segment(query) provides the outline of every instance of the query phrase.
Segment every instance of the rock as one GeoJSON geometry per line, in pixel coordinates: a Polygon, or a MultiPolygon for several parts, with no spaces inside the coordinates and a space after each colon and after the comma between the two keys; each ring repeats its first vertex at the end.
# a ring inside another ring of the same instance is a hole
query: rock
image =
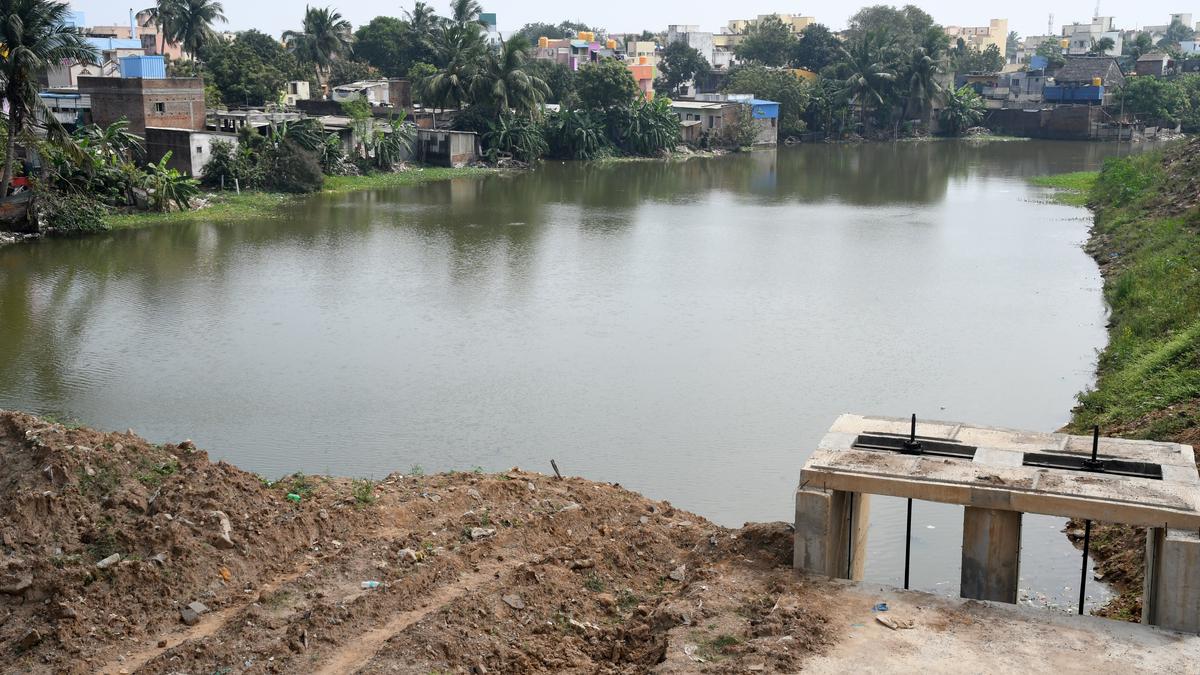
{"type": "Polygon", "coordinates": [[[42,638],[41,634],[35,629],[28,629],[17,642],[17,647],[19,651],[27,651],[31,649],[41,642],[42,638]]]}
{"type": "Polygon", "coordinates": [[[614,596],[609,593],[603,592],[596,594],[595,598],[603,607],[610,608],[616,605],[616,600],[614,596]]]}
{"type": "Polygon", "coordinates": [[[190,439],[186,439],[179,443],[177,447],[181,450],[189,451],[197,449],[195,445],[190,439]]]}
{"type": "Polygon", "coordinates": [[[398,558],[403,562],[408,562],[415,563],[419,561],[420,557],[415,550],[408,548],[404,548],[397,552],[398,558]]]}
{"type": "Polygon", "coordinates": [[[121,556],[119,553],[115,553],[96,563],[97,569],[105,569],[117,563],[121,560],[121,556]]]}
{"type": "Polygon", "coordinates": [[[640,525],[644,525],[648,524],[649,520],[650,519],[646,516],[641,516],[639,519],[639,523],[640,525]]]}
{"type": "Polygon", "coordinates": [[[152,556],[149,560],[160,565],[165,565],[168,555],[164,552],[160,552],[152,556]]]}
{"type": "Polygon", "coordinates": [[[504,595],[501,599],[506,604],[513,609],[518,610],[524,609],[526,605],[521,597],[517,595],[504,595]]]}
{"type": "Polygon", "coordinates": [[[43,473],[54,487],[60,487],[66,484],[68,480],[67,472],[62,466],[55,464],[44,466],[43,473]]]}
{"type": "Polygon", "coordinates": [[[167,640],[163,639],[162,639],[157,642],[157,647],[161,649],[162,649],[166,648],[168,644],[167,640]]]}
{"type": "Polygon", "coordinates": [[[213,511],[210,516],[218,521],[219,533],[214,538],[213,542],[216,547],[222,549],[232,549],[237,547],[231,539],[232,526],[229,518],[223,511],[213,511]]]}
{"type": "Polygon", "coordinates": [[[532,492],[537,490],[535,489],[537,489],[534,483],[530,481],[531,482],[527,482],[527,486],[528,490],[532,492]]]}
{"type": "Polygon", "coordinates": [[[485,528],[478,527],[470,529],[470,538],[473,540],[478,540],[495,536],[497,530],[490,528],[485,528]]]}
{"type": "Polygon", "coordinates": [[[194,601],[188,605],[189,610],[190,609],[199,615],[206,613],[210,611],[208,607],[202,603],[198,601],[194,601]]]}
{"type": "Polygon", "coordinates": [[[318,514],[319,519],[323,521],[328,521],[330,517],[329,512],[325,509],[321,509],[318,514]]]}
{"type": "Polygon", "coordinates": [[[559,511],[560,513],[578,510],[582,508],[580,504],[572,502],[563,507],[559,511]]]}
{"type": "Polygon", "coordinates": [[[58,605],[58,611],[60,620],[75,620],[77,617],[77,613],[69,604],[59,602],[58,605]]]}
{"type": "Polygon", "coordinates": [[[468,488],[467,493],[470,497],[476,500],[483,500],[480,492],[474,488],[468,488]]]}
{"type": "Polygon", "coordinates": [[[588,569],[595,567],[595,562],[589,558],[585,558],[581,559],[577,559],[570,561],[569,566],[571,570],[588,569]]]}
{"type": "Polygon", "coordinates": [[[668,575],[669,578],[678,582],[683,582],[686,577],[686,565],[682,565],[672,570],[668,575]]]}
{"type": "Polygon", "coordinates": [[[196,626],[199,622],[199,615],[188,607],[184,607],[180,609],[181,621],[188,626],[196,626]]]}
{"type": "Polygon", "coordinates": [[[29,573],[24,574],[10,574],[0,578],[0,594],[15,595],[19,595],[32,586],[33,576],[29,573]]]}

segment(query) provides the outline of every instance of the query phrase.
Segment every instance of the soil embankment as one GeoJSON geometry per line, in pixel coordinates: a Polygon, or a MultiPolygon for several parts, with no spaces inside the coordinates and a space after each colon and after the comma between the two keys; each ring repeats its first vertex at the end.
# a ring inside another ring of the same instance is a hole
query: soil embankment
{"type": "Polygon", "coordinates": [[[597,672],[692,671],[698,669],[791,671],[835,641],[824,611],[839,590],[795,578],[790,571],[791,535],[787,524],[752,525],[733,531],[613,485],[512,470],[502,474],[393,475],[377,483],[297,475],[272,484],[223,462],[213,463],[190,443],[155,446],[134,435],[72,428],[21,413],[0,412],[0,650],[5,672],[597,672]]]}
{"type": "MultiPolygon", "coordinates": [[[[1104,435],[1163,440],[1200,446],[1200,180],[1200,137],[1172,144],[1161,151],[1143,153],[1107,163],[1088,193],[1088,204],[1096,213],[1088,248],[1104,276],[1104,295],[1110,310],[1109,343],[1099,358],[1096,387],[1082,394],[1068,430],[1086,434],[1097,424],[1104,435]]],[[[1093,530],[1091,551],[1097,560],[1097,574],[1122,592],[1099,614],[1136,621],[1140,618],[1145,544],[1144,530],[1121,525],[1098,524],[1093,530]]],[[[1082,523],[1072,523],[1067,533],[1081,546],[1082,523]]]]}

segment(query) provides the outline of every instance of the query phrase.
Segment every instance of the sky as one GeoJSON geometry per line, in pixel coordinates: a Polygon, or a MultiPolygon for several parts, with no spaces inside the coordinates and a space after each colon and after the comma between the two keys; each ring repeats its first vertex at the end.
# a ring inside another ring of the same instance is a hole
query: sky
{"type": "MultiPolygon", "coordinates": [[[[534,20],[555,23],[569,19],[613,32],[665,31],[667,24],[691,24],[716,32],[730,20],[774,12],[813,16],[834,30],[844,28],[848,17],[856,11],[861,3],[827,0],[803,3],[763,0],[747,0],[736,3],[699,3],[680,0],[608,0],[592,3],[564,3],[559,0],[481,0],[485,11],[497,13],[499,28],[504,34],[534,20]]],[[[1010,0],[993,3],[994,11],[960,0],[923,0],[916,3],[943,25],[986,26],[990,18],[1009,18],[1010,29],[1022,35],[1045,35],[1049,11],[1054,11],[1055,33],[1063,23],[1089,22],[1096,8],[1095,0],[1010,0]]],[[[223,0],[229,30],[258,29],[277,36],[286,29],[299,28],[305,2],[273,0],[253,2],[223,0]]],[[[1101,15],[1115,16],[1118,27],[1127,28],[1166,23],[1171,12],[1192,12],[1195,21],[1200,20],[1200,0],[1126,0],[1122,2],[1102,0],[1101,15]]],[[[403,10],[412,8],[412,0],[313,0],[314,4],[334,6],[357,27],[380,14],[402,16],[403,10]]],[[[71,6],[83,12],[89,25],[126,23],[131,0],[75,0],[71,6]]],[[[448,13],[449,0],[431,0],[431,4],[440,15],[448,13]]],[[[135,0],[134,10],[150,5],[150,0],[135,0]]]]}

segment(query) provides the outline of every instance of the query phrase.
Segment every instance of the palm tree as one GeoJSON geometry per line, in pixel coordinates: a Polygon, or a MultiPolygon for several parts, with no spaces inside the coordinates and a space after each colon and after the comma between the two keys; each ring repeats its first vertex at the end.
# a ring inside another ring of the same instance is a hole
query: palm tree
{"type": "Polygon", "coordinates": [[[515,36],[504,43],[501,50],[489,52],[482,71],[473,83],[475,100],[488,102],[497,112],[502,113],[512,110],[532,118],[540,108],[541,103],[550,95],[550,89],[544,80],[524,70],[530,48],[530,42],[523,36],[515,36]]]}
{"type": "Polygon", "coordinates": [[[461,107],[471,101],[471,93],[485,53],[486,44],[477,24],[446,21],[435,30],[433,49],[438,69],[423,85],[424,94],[438,107],[461,107]]]}
{"type": "Polygon", "coordinates": [[[477,0],[452,0],[451,5],[451,20],[455,23],[460,25],[473,24],[480,24],[480,16],[482,12],[482,8],[480,4],[477,0]]]}
{"type": "Polygon", "coordinates": [[[227,20],[223,12],[222,3],[216,0],[174,0],[173,15],[171,21],[173,28],[171,37],[173,42],[179,43],[186,54],[194,61],[203,46],[217,36],[211,25],[215,22],[225,23],[227,20]]]}
{"type": "Polygon", "coordinates": [[[1093,39],[1092,44],[1088,52],[1089,55],[1098,56],[1102,56],[1115,47],[1115,41],[1109,37],[1103,37],[1098,40],[1093,39]]]}
{"type": "Polygon", "coordinates": [[[351,23],[331,7],[319,8],[306,6],[302,31],[286,31],[283,36],[287,49],[297,56],[299,61],[312,66],[319,83],[324,83],[334,61],[350,52],[352,40],[351,23]]]}
{"type": "Polygon", "coordinates": [[[431,32],[437,21],[437,17],[433,9],[427,4],[420,0],[416,0],[413,10],[405,12],[406,18],[411,29],[419,35],[427,35],[431,32]]]}
{"type": "Polygon", "coordinates": [[[839,46],[843,66],[850,75],[844,80],[842,92],[847,99],[858,103],[864,132],[868,130],[869,113],[872,107],[884,104],[886,91],[896,79],[896,74],[891,71],[888,57],[891,46],[889,36],[879,32],[868,32],[854,40],[848,45],[839,46]]]}
{"type": "Polygon", "coordinates": [[[175,34],[178,23],[177,17],[180,9],[180,0],[157,0],[156,5],[142,10],[147,16],[147,25],[155,25],[162,40],[162,46],[160,53],[165,52],[169,34],[175,34]]]}
{"type": "Polygon", "coordinates": [[[910,57],[908,72],[908,97],[906,103],[906,113],[922,116],[932,108],[932,103],[944,94],[944,89],[938,78],[943,69],[948,47],[947,37],[941,29],[934,27],[925,33],[920,44],[915,47],[910,57]]]}
{"type": "Polygon", "coordinates": [[[959,135],[968,129],[977,125],[982,121],[986,111],[986,107],[982,98],[968,84],[955,91],[949,92],[946,98],[946,105],[941,114],[942,121],[952,135],[959,135]]]}
{"type": "Polygon", "coordinates": [[[65,61],[72,62],[96,63],[97,51],[75,27],[70,27],[70,10],[67,4],[50,0],[0,0],[0,43],[4,48],[0,53],[0,84],[3,88],[3,100],[7,109],[7,129],[3,171],[0,175],[0,196],[7,195],[12,179],[12,162],[17,137],[29,134],[34,126],[44,126],[52,136],[65,137],[65,130],[47,109],[39,96],[39,82],[49,68],[65,61]]]}

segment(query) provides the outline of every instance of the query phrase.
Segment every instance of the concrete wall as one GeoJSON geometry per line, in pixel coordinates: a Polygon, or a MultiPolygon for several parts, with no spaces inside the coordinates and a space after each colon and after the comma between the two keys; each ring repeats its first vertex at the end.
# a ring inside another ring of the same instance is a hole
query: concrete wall
{"type": "Polygon", "coordinates": [[[1095,137],[1098,125],[1102,122],[1103,113],[1098,106],[1076,105],[1029,111],[1009,108],[989,111],[983,125],[996,132],[1008,135],[1036,138],[1076,140],[1085,140],[1095,137]]]}
{"type": "Polygon", "coordinates": [[[92,121],[102,127],[123,118],[129,121],[129,130],[140,135],[149,127],[203,130],[205,125],[205,105],[203,80],[199,78],[166,78],[156,79],[79,77],[79,92],[90,95],[92,106],[92,121]]]}
{"type": "Polygon", "coordinates": [[[416,141],[416,154],[419,160],[428,164],[453,167],[460,167],[477,160],[478,156],[477,149],[478,144],[476,134],[472,132],[418,129],[416,141]]]}
{"type": "Polygon", "coordinates": [[[145,131],[147,161],[157,163],[170,151],[171,157],[167,165],[187,175],[198,178],[211,157],[213,142],[219,140],[228,142],[237,146],[237,134],[182,129],[148,127],[145,131]]]}

